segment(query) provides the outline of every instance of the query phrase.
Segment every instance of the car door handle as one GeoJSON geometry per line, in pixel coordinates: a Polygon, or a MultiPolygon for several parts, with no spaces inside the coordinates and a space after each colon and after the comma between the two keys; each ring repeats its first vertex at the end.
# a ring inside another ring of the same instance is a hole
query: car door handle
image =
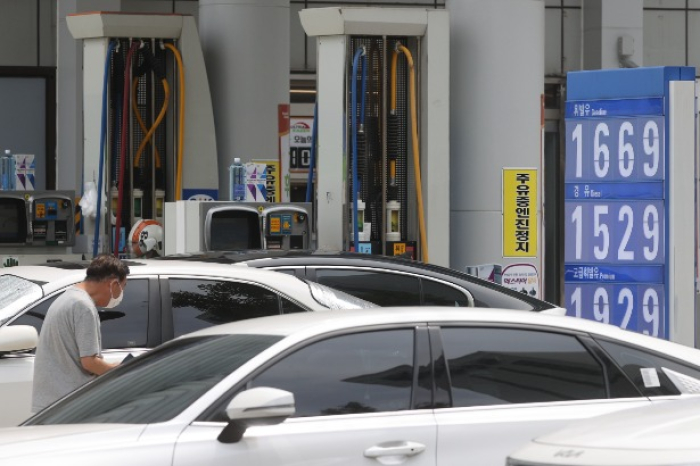
{"type": "Polygon", "coordinates": [[[426,449],[426,446],[420,443],[407,441],[397,441],[395,442],[388,442],[380,444],[367,448],[364,452],[364,456],[368,458],[377,458],[387,456],[403,456],[408,457],[416,455],[422,452],[426,449]]]}

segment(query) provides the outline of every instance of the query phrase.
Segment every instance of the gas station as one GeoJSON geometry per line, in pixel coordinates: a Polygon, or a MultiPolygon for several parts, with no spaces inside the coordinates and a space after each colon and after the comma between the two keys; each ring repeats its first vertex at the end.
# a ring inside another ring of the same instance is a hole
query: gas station
{"type": "Polygon", "coordinates": [[[315,97],[309,143],[308,178],[290,168],[289,53],[270,30],[289,36],[289,2],[268,0],[258,8],[234,2],[199,0],[199,15],[118,10],[66,12],[62,46],[78,50],[75,63],[57,67],[62,79],[76,80],[82,106],[73,116],[83,136],[73,156],[81,174],[73,189],[21,190],[35,170],[11,154],[2,160],[0,256],[4,265],[44,263],[48,260],[88,259],[103,252],[129,258],[236,249],[321,249],[403,257],[469,272],[568,308],[566,313],[693,346],[697,340],[696,296],[698,232],[696,70],[691,66],[661,66],[606,69],[601,65],[567,72],[562,121],[561,166],[551,167],[545,155],[545,4],[538,1],[447,1],[444,8],[404,7],[328,7],[299,9],[298,20],[316,55],[315,97]],[[237,158],[243,164],[243,182],[233,178],[237,158]],[[233,200],[236,189],[244,190],[243,200],[233,200]],[[497,29],[488,19],[503,18],[497,29]],[[305,191],[303,200],[289,193],[305,191]]]}

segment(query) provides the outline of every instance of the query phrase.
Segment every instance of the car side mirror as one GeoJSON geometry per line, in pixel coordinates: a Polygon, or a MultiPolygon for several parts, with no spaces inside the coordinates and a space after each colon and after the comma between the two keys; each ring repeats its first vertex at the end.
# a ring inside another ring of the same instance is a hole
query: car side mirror
{"type": "Polygon", "coordinates": [[[226,408],[226,413],[230,420],[228,424],[222,431],[218,437],[218,441],[225,443],[235,443],[239,441],[249,426],[272,425],[281,423],[288,417],[294,414],[295,408],[294,395],[287,391],[269,387],[257,387],[242,392],[235,396],[226,408]]]}
{"type": "Polygon", "coordinates": [[[4,354],[29,351],[37,347],[38,340],[38,333],[34,327],[26,325],[17,325],[15,326],[8,326],[0,327],[0,356],[4,354]]]}

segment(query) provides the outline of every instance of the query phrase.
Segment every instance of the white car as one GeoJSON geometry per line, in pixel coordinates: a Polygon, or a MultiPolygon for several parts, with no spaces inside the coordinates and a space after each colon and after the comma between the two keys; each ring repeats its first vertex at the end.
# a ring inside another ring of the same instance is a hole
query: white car
{"type": "Polygon", "coordinates": [[[38,414],[21,427],[0,429],[0,464],[6,466],[58,464],[166,466],[379,464],[503,466],[509,453],[532,438],[577,419],[651,403],[651,399],[677,399],[686,386],[677,381],[700,379],[700,351],[586,320],[515,311],[418,307],[310,313],[260,318],[213,327],[178,338],[111,371],[38,414]],[[644,382],[654,374],[659,378],[659,385],[644,382]]]}
{"type": "MultiPolygon", "coordinates": [[[[100,311],[104,357],[111,362],[121,361],[128,354],[139,354],[175,337],[209,326],[248,318],[277,314],[368,306],[372,304],[328,287],[270,271],[191,262],[138,260],[127,262],[131,271],[122,303],[113,309],[100,311]]],[[[47,308],[66,288],[83,280],[88,262],[62,262],[51,265],[25,266],[0,269],[0,399],[0,427],[16,425],[30,416],[34,356],[30,351],[36,346],[36,333],[40,331],[47,308]],[[25,326],[36,328],[33,336],[25,326]]]]}
{"type": "Polygon", "coordinates": [[[555,433],[537,438],[510,456],[507,464],[511,466],[567,466],[571,465],[602,466],[691,466],[700,464],[700,398],[693,397],[669,404],[659,403],[645,407],[627,410],[577,422],[555,433]]]}

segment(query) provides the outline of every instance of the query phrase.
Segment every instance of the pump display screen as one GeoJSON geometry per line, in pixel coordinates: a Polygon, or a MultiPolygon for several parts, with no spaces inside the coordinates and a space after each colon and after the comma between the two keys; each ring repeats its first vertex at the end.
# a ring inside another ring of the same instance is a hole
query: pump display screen
{"type": "Polygon", "coordinates": [[[25,243],[27,239],[27,223],[25,201],[21,199],[9,198],[0,198],[0,243],[25,243]]]}
{"type": "Polygon", "coordinates": [[[232,209],[214,213],[209,224],[209,231],[205,233],[208,235],[209,239],[208,243],[211,250],[261,249],[261,231],[259,215],[256,213],[232,209]]]}

